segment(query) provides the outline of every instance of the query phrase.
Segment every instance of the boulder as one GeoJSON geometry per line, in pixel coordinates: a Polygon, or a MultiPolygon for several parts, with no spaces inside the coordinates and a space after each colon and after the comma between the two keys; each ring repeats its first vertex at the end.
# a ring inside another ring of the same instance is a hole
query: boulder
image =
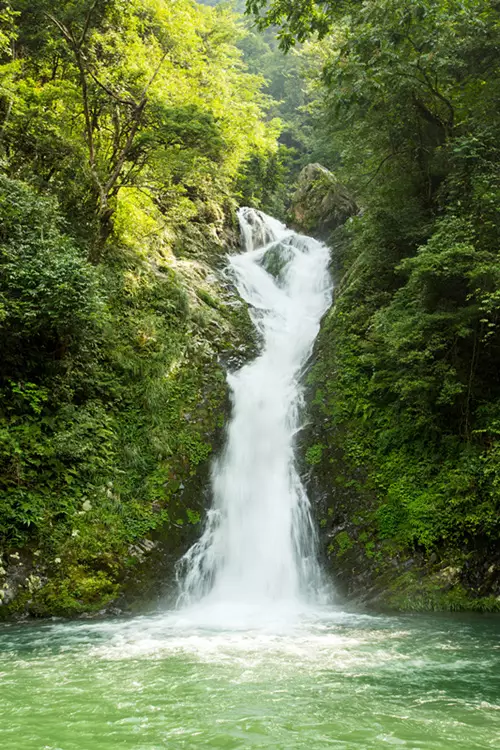
{"type": "Polygon", "coordinates": [[[343,224],[351,217],[357,214],[359,210],[355,200],[344,185],[338,181],[334,174],[318,163],[313,163],[306,166],[300,173],[296,192],[292,198],[291,213],[292,221],[300,230],[323,235],[327,234],[343,224]]]}

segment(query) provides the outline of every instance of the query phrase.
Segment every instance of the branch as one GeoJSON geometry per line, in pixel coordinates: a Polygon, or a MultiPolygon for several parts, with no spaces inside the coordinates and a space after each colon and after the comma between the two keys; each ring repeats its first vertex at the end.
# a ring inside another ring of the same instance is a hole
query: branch
{"type": "Polygon", "coordinates": [[[100,0],[94,0],[94,1],[89,9],[85,23],[84,28],[80,37],[79,46],[81,48],[85,40],[90,27],[91,19],[92,21],[92,16],[100,0]]]}
{"type": "Polygon", "coordinates": [[[14,99],[12,97],[8,102],[7,108],[3,123],[0,127],[0,145],[2,144],[3,140],[12,112],[14,99]]]}
{"type": "Polygon", "coordinates": [[[430,90],[439,100],[445,104],[449,111],[450,115],[448,124],[450,128],[454,128],[453,127],[455,115],[454,109],[450,101],[441,93],[437,87],[437,84],[433,85],[427,72],[422,68],[421,64],[420,59],[416,62],[417,68],[423,76],[430,90]]]}
{"type": "Polygon", "coordinates": [[[93,177],[100,194],[102,203],[103,197],[103,187],[97,172],[95,165],[95,148],[93,134],[94,129],[90,109],[88,91],[88,87],[84,62],[84,57],[80,46],[76,41],[69,29],[53,15],[47,12],[45,15],[61,32],[64,38],[68,43],[73,52],[79,73],[83,102],[86,136],[89,152],[89,163],[93,177]]]}
{"type": "Polygon", "coordinates": [[[148,91],[153,84],[157,77],[160,71],[163,64],[167,58],[168,52],[165,52],[157,66],[150,80],[146,86],[143,91],[142,100],[145,99],[148,91]]]}
{"type": "Polygon", "coordinates": [[[375,171],[367,182],[363,186],[363,188],[367,187],[376,177],[379,173],[384,164],[390,159],[396,156],[401,154],[401,152],[392,152],[386,156],[380,163],[375,171]]]}
{"type": "Polygon", "coordinates": [[[89,68],[88,73],[95,83],[107,93],[111,97],[121,104],[125,106],[133,107],[133,108],[137,107],[137,103],[131,99],[123,99],[119,96],[111,89],[99,80],[95,74],[89,68]]]}
{"type": "Polygon", "coordinates": [[[50,12],[45,12],[45,16],[53,23],[54,23],[61,32],[63,36],[73,49],[76,45],[76,41],[71,33],[67,27],[54,16],[50,12]]]}
{"type": "Polygon", "coordinates": [[[89,150],[89,159],[91,167],[93,168],[95,164],[95,152],[93,136],[93,127],[88,95],[88,87],[83,62],[80,55],[75,53],[78,67],[79,69],[82,92],[87,135],[89,150]]]}
{"type": "Polygon", "coordinates": [[[112,188],[119,176],[128,154],[131,148],[136,134],[141,122],[143,113],[147,103],[147,99],[144,97],[134,113],[134,121],[125,144],[109,177],[103,188],[104,198],[104,204],[112,188]]]}
{"type": "Polygon", "coordinates": [[[432,93],[448,108],[450,115],[448,126],[453,129],[455,114],[454,109],[451,103],[438,89],[438,77],[436,72],[434,85],[432,82],[429,75],[422,66],[421,62],[422,50],[414,41],[408,33],[407,38],[410,43],[418,54],[418,58],[415,65],[424,78],[424,80],[432,93]]]}
{"type": "Polygon", "coordinates": [[[166,58],[168,53],[165,52],[157,66],[151,78],[144,88],[141,100],[136,107],[133,117],[134,121],[126,141],[118,158],[109,178],[103,188],[103,206],[106,204],[107,197],[115,184],[119,176],[124,164],[133,144],[134,139],[140,126],[143,114],[147,104],[147,92],[153,84],[157,77],[166,58]]]}
{"type": "Polygon", "coordinates": [[[440,128],[446,137],[446,124],[441,117],[433,112],[416,96],[415,92],[412,93],[412,98],[415,105],[420,112],[424,119],[428,122],[440,128]]]}
{"type": "MultiPolygon", "coordinates": [[[[135,137],[140,126],[147,103],[147,96],[150,89],[156,80],[169,52],[164,53],[149,80],[144,87],[140,100],[137,102],[131,99],[123,99],[105,84],[101,82],[91,70],[82,48],[90,27],[92,15],[96,8],[99,0],[94,0],[88,12],[83,31],[78,42],[71,31],[51,13],[45,13],[46,17],[58,28],[73,52],[79,73],[83,101],[86,135],[89,152],[89,163],[93,178],[99,191],[101,205],[100,210],[102,216],[107,209],[109,196],[115,186],[132,147],[135,137]],[[100,180],[96,167],[96,156],[94,140],[94,126],[90,109],[87,75],[109,96],[120,104],[132,108],[132,125],[122,149],[118,153],[119,137],[115,137],[114,165],[108,178],[104,184],[100,180]]],[[[127,178],[134,167],[132,166],[127,174],[127,178]]]]}
{"type": "Polygon", "coordinates": [[[125,174],[121,177],[118,185],[115,185],[115,195],[118,191],[118,190],[124,187],[135,185],[133,181],[140,175],[144,168],[147,164],[147,154],[143,154],[142,159],[138,159],[135,163],[133,163],[125,174]]]}

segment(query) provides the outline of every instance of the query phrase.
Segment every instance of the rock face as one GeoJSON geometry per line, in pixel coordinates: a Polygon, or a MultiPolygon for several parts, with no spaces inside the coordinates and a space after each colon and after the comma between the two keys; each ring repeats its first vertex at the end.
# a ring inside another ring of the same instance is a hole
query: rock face
{"type": "Polygon", "coordinates": [[[385,498],[374,480],[374,471],[356,451],[348,427],[335,425],[335,407],[332,396],[338,374],[334,331],[331,326],[333,315],[333,310],[325,316],[315,349],[306,392],[307,413],[306,426],[300,437],[300,453],[303,457],[302,474],[314,512],[319,533],[320,551],[323,565],[333,579],[337,594],[352,602],[383,610],[413,612],[458,610],[500,612],[500,550],[481,546],[461,553],[444,545],[431,553],[420,547],[411,546],[381,533],[379,525],[379,509],[385,498]]]}
{"type": "Polygon", "coordinates": [[[318,163],[313,163],[306,166],[300,174],[297,189],[292,199],[291,215],[293,223],[301,230],[315,233],[324,236],[343,224],[351,217],[358,213],[358,206],[346,187],[339,182],[333,173],[318,163]]]}
{"type": "MultiPolygon", "coordinates": [[[[339,326],[343,326],[341,312],[335,306],[324,316],[315,346],[307,379],[306,402],[306,426],[299,438],[299,454],[303,456],[302,473],[316,518],[323,566],[333,578],[338,595],[361,604],[386,610],[413,611],[449,610],[500,611],[500,551],[480,544],[462,552],[444,544],[432,552],[392,536],[380,527],[380,510],[386,499],[377,481],[377,472],[357,444],[355,426],[341,416],[342,403],[336,396],[338,381],[347,374],[342,370],[345,364],[338,338],[339,326]]],[[[331,268],[339,300],[345,278],[341,260],[351,240],[345,223],[359,212],[354,200],[335,176],[319,164],[310,164],[301,173],[291,212],[295,226],[326,241],[332,249],[331,268]]]]}

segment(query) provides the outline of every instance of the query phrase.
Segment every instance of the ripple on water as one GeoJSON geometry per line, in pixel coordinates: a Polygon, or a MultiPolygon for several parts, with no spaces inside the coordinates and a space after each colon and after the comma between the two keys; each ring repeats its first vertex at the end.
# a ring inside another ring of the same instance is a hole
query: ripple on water
{"type": "Polygon", "coordinates": [[[273,628],[269,622],[260,628],[229,630],[201,627],[195,614],[171,614],[102,622],[64,623],[3,629],[0,633],[1,712],[0,743],[1,750],[157,750],[161,748],[242,748],[379,750],[393,746],[416,750],[472,750],[500,748],[500,660],[497,645],[497,619],[374,617],[331,611],[297,618],[294,623],[273,628]]]}

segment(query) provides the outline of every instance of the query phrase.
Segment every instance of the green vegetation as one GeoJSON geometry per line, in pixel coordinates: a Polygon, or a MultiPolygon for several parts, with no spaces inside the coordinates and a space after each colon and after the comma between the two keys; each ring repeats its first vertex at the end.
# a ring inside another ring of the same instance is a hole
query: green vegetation
{"type": "Polygon", "coordinates": [[[302,201],[331,206],[329,218],[295,210],[294,219],[324,234],[361,206],[360,212],[331,235],[337,285],[335,305],[323,323],[310,380],[312,423],[304,461],[321,490],[320,519],[327,548],[339,576],[354,593],[367,586],[385,592],[385,603],[395,607],[497,609],[500,595],[500,406],[499,259],[500,5],[482,0],[374,0],[369,3],[247,0],[257,24],[241,18],[244,3],[149,0],[66,0],[55,7],[46,0],[9,0],[0,9],[0,527],[0,613],[74,614],[97,609],[115,598],[144,555],[141,544],[166,535],[170,549],[181,547],[201,518],[202,498],[190,492],[216,441],[226,407],[224,352],[243,354],[253,338],[246,311],[215,272],[235,234],[234,209],[239,201],[284,217],[300,169],[312,160],[331,170],[303,189],[302,201]]]}
{"type": "Polygon", "coordinates": [[[187,498],[188,484],[211,453],[226,410],[225,374],[219,360],[224,351],[249,348],[253,333],[244,308],[215,274],[234,235],[233,214],[239,181],[248,159],[276,151],[277,124],[264,121],[260,78],[247,73],[234,43],[241,33],[230,10],[211,10],[185,0],[172,4],[161,0],[49,2],[15,0],[2,6],[0,45],[0,558],[0,615],[26,609],[35,614],[73,614],[103,608],[141,561],[140,541],[162,531],[172,549],[186,542],[187,527],[199,524],[203,496],[187,498]]]}
{"type": "MultiPolygon", "coordinates": [[[[275,0],[260,23],[282,23],[281,44],[286,47],[316,31],[323,40],[310,42],[303,54],[319,62],[322,88],[316,90],[315,115],[322,129],[323,161],[350,190],[363,211],[331,238],[337,282],[336,304],[324,323],[310,384],[315,392],[313,442],[325,444],[320,463],[325,483],[336,466],[358,498],[339,502],[331,525],[349,523],[351,534],[377,581],[397,576],[405,559],[425,571],[451,566],[459,572],[452,584],[478,600],[500,593],[499,542],[500,433],[499,230],[499,76],[500,6],[477,0],[444,3],[440,0],[378,0],[368,3],[303,3],[275,0]],[[357,522],[347,518],[357,510],[357,522]]],[[[267,4],[258,0],[247,3],[257,13],[267,4]]],[[[487,608],[498,608],[500,599],[487,598],[487,608]]]]}
{"type": "MultiPolygon", "coordinates": [[[[238,191],[241,204],[253,206],[285,220],[290,198],[301,168],[315,159],[322,134],[313,131],[313,119],[308,109],[313,98],[308,89],[308,72],[311,66],[299,48],[285,55],[280,47],[277,28],[258,28],[251,17],[243,16],[246,6],[245,0],[202,0],[204,5],[233,8],[238,15],[238,23],[242,33],[237,43],[249,72],[263,79],[263,91],[268,99],[267,117],[280,123],[280,130],[277,149],[261,149],[252,153],[247,160],[238,181],[238,191]]],[[[313,66],[313,77],[317,72],[317,66],[313,66]]]]}

